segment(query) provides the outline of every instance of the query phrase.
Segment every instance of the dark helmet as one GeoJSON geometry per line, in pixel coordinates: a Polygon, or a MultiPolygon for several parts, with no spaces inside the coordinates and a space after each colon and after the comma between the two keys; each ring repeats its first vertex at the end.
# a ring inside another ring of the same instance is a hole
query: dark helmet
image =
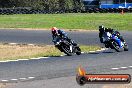
{"type": "Polygon", "coordinates": [[[57,30],[59,30],[55,27],[54,27],[50,29],[52,30],[51,31],[53,35],[56,35],[57,34],[57,30]]]}
{"type": "Polygon", "coordinates": [[[100,28],[98,29],[101,29],[105,27],[102,25],[98,27],[100,28]]]}
{"type": "Polygon", "coordinates": [[[109,32],[109,28],[105,28],[105,32],[109,32]]]}
{"type": "Polygon", "coordinates": [[[113,29],[112,28],[108,28],[109,32],[113,33],[113,29]]]}
{"type": "Polygon", "coordinates": [[[99,30],[100,32],[104,32],[105,30],[104,26],[102,24],[100,27],[99,25],[99,30]]]}
{"type": "Polygon", "coordinates": [[[114,32],[114,33],[119,36],[121,34],[117,31],[114,32]]]}

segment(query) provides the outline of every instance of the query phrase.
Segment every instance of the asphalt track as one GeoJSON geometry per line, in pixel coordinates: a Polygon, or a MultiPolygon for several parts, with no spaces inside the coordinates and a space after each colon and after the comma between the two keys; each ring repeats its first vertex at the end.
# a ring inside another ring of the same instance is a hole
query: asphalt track
{"type": "MultiPolygon", "coordinates": [[[[129,46],[129,51],[125,52],[121,52],[119,53],[112,50],[108,50],[100,52],[85,54],[79,56],[75,55],[75,56],[52,57],[47,59],[45,58],[38,60],[20,61],[16,62],[0,63],[0,80],[3,80],[3,82],[7,82],[12,84],[7,88],[80,88],[80,87],[76,82],[75,77],[77,69],[80,65],[86,69],[87,73],[119,73],[117,74],[123,73],[132,74],[132,46],[132,32],[122,32],[122,34],[125,38],[129,46]],[[19,83],[14,83],[14,82],[18,82],[19,83]]],[[[3,42],[27,43],[44,44],[52,44],[51,39],[50,32],[48,31],[34,31],[14,30],[0,30],[0,41],[3,42]]],[[[101,45],[98,40],[98,32],[69,32],[70,37],[80,44],[87,44],[91,45],[96,44],[101,45]]],[[[86,86],[82,86],[82,88],[94,88],[102,87],[102,85],[84,85],[86,86]]]]}
{"type": "MultiPolygon", "coordinates": [[[[52,39],[51,32],[49,31],[41,31],[31,30],[33,31],[27,30],[28,31],[22,30],[0,30],[0,40],[1,42],[12,43],[24,43],[39,44],[54,44],[52,43],[52,39]]],[[[97,38],[95,37],[98,37],[98,34],[94,32],[80,32],[82,33],[76,32],[68,32],[68,36],[75,40],[77,43],[84,44],[99,44],[99,42],[97,38]]]]}

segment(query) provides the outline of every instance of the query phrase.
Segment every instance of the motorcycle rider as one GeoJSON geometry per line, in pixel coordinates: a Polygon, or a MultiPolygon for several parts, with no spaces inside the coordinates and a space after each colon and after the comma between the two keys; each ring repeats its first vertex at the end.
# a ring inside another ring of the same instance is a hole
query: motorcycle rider
{"type": "Polygon", "coordinates": [[[115,29],[110,28],[106,28],[102,25],[100,26],[99,27],[99,34],[100,42],[103,43],[106,41],[103,41],[103,37],[104,33],[108,32],[115,35],[123,42],[124,42],[125,45],[126,43],[124,39],[119,32],[114,30],[115,29]]]}
{"type": "Polygon", "coordinates": [[[52,29],[51,27],[52,36],[53,40],[51,41],[56,42],[55,38],[59,36],[60,38],[64,39],[73,44],[77,44],[73,42],[75,41],[72,41],[67,35],[67,33],[62,30],[59,29],[55,27],[53,27],[52,29]]]}

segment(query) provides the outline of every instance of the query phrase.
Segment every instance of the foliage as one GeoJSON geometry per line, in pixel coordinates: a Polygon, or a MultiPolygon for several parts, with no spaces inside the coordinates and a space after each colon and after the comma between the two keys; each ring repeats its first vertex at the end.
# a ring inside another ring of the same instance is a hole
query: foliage
{"type": "Polygon", "coordinates": [[[73,10],[73,9],[77,11],[81,10],[83,6],[83,4],[82,0],[0,0],[0,8],[8,8],[23,7],[29,7],[35,9],[44,9],[48,11],[52,11],[63,10],[63,11],[68,10],[73,10]]]}

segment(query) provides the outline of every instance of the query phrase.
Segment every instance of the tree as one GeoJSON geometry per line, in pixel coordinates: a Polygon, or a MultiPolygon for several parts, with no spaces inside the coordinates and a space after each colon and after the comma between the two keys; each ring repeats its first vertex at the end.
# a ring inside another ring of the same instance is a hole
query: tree
{"type": "Polygon", "coordinates": [[[66,10],[76,10],[77,12],[81,10],[83,6],[83,4],[82,0],[0,0],[0,8],[6,8],[21,7],[29,7],[35,9],[43,9],[49,11],[54,11],[61,10],[65,11],[66,10]]]}
{"type": "Polygon", "coordinates": [[[84,5],[82,0],[73,0],[74,4],[74,9],[77,11],[75,12],[79,12],[83,9],[84,5]]]}
{"type": "Polygon", "coordinates": [[[12,2],[9,0],[0,0],[0,7],[2,8],[11,7],[12,6],[12,2]]]}

